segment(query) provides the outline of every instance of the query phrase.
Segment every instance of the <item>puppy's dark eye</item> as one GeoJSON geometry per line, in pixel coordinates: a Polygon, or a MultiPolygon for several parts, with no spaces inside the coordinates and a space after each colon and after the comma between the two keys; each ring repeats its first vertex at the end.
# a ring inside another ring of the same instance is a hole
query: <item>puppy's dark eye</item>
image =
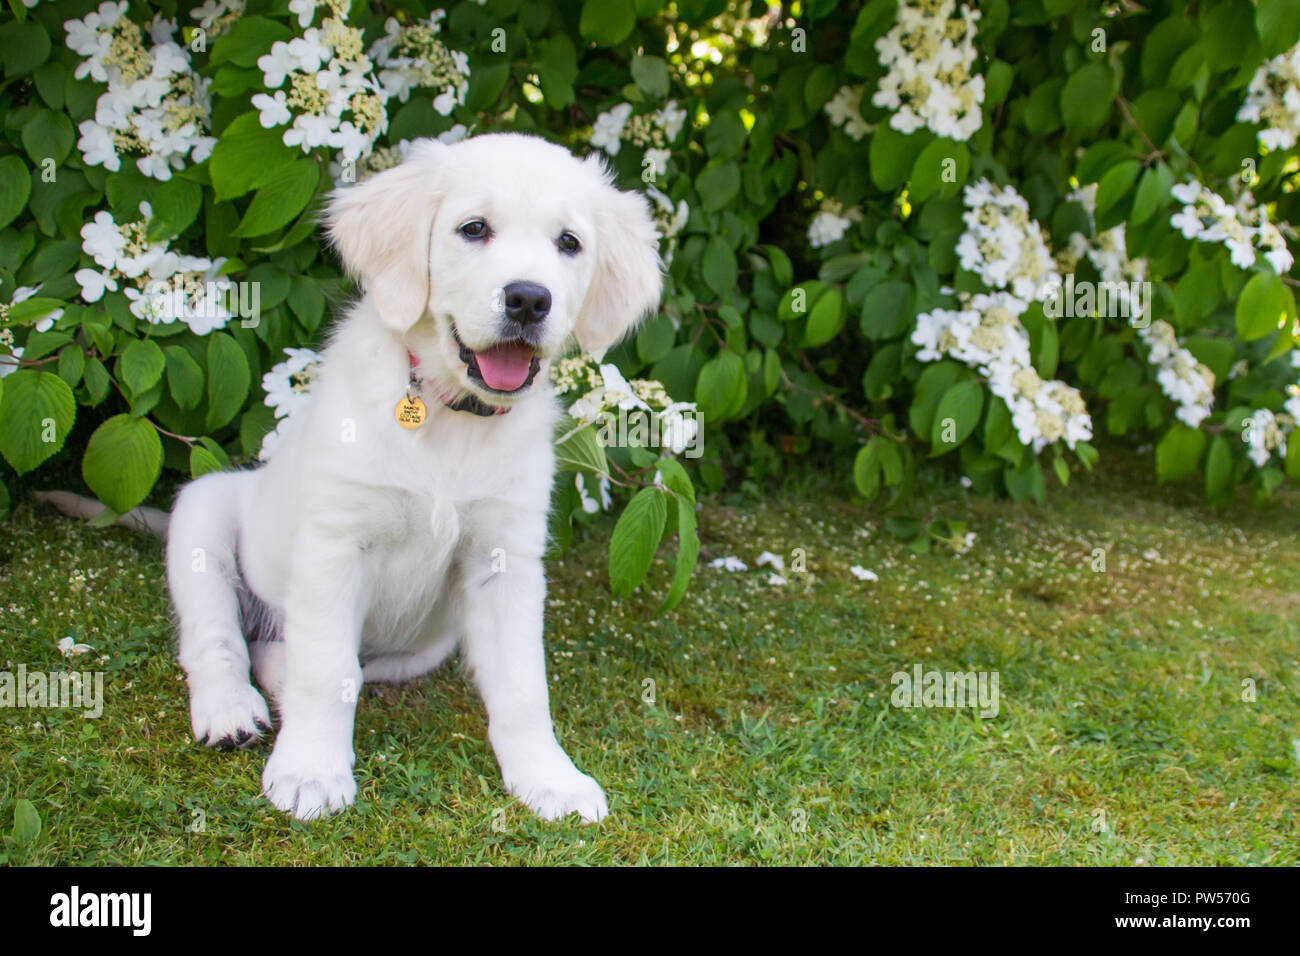
{"type": "Polygon", "coordinates": [[[557,241],[557,245],[562,252],[570,255],[574,255],[581,249],[581,241],[572,233],[567,231],[562,233],[557,241]]]}
{"type": "Polygon", "coordinates": [[[476,219],[465,223],[458,230],[462,236],[468,240],[475,241],[480,241],[488,238],[489,230],[486,222],[480,219],[476,219]]]}

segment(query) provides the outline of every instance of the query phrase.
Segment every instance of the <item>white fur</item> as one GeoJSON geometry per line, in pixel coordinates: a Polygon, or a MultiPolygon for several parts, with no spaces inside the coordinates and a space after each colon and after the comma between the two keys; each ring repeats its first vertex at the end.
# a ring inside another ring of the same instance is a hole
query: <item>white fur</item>
{"type": "Polygon", "coordinates": [[[577,769],[555,739],[549,711],[542,633],[545,586],[542,559],[554,466],[551,434],[560,414],[547,384],[548,365],[574,342],[598,350],[615,342],[657,303],[661,287],[656,235],[642,198],[613,188],[602,166],[533,137],[492,134],[450,146],[421,141],[402,166],[336,192],[329,210],[329,232],[348,269],[365,280],[367,292],[340,323],[326,351],[310,404],[291,420],[271,461],[257,470],[207,475],[184,488],[174,505],[168,537],[167,573],[179,620],[180,661],[188,676],[194,736],[210,745],[240,745],[257,738],[269,719],[265,701],[249,681],[250,663],[275,702],[281,725],[263,775],[264,792],[278,808],[308,820],[355,801],[353,734],[355,702],[363,681],[402,681],[427,672],[458,648],[488,709],[488,732],[508,790],[546,820],[576,812],[591,822],[608,812],[602,787],[577,769]],[[451,336],[451,320],[470,349],[488,348],[499,334],[500,287],[514,280],[542,283],[554,297],[538,353],[543,365],[532,386],[506,396],[473,385],[451,336]],[[408,348],[418,357],[429,418],[415,431],[398,426],[393,409],[408,387],[408,348]],[[510,408],[509,414],[481,417],[443,407],[437,392],[467,393],[510,408]],[[468,243],[457,228],[473,216],[487,220],[494,234],[487,243],[468,243]],[[577,256],[564,256],[555,242],[568,229],[583,242],[577,256]]]}

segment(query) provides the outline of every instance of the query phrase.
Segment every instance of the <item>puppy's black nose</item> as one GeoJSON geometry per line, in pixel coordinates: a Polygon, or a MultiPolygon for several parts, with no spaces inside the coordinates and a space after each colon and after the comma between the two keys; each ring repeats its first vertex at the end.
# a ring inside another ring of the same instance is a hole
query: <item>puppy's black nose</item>
{"type": "Polygon", "coordinates": [[[551,294],[546,287],[536,283],[520,281],[510,283],[504,287],[504,308],[506,316],[510,319],[526,325],[542,321],[548,315],[552,302],[551,294]]]}

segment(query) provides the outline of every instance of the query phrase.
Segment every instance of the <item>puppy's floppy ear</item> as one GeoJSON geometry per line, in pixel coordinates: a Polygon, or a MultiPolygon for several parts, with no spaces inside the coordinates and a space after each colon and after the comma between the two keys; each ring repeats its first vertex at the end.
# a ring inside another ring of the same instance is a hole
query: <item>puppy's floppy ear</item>
{"type": "Polygon", "coordinates": [[[660,302],[663,282],[659,254],[659,236],[649,212],[647,201],[640,193],[619,191],[612,183],[599,158],[592,156],[584,162],[594,166],[600,181],[595,217],[596,239],[595,245],[596,267],[592,282],[576,322],[575,330],[579,345],[584,351],[598,354],[617,342],[660,302]]]}
{"type": "Polygon", "coordinates": [[[367,281],[367,289],[383,321],[395,331],[405,332],[423,316],[430,298],[430,247],[433,221],[441,197],[440,170],[448,147],[432,138],[414,142],[403,164],[379,173],[361,183],[334,190],[326,214],[328,234],[349,272],[367,281]]]}

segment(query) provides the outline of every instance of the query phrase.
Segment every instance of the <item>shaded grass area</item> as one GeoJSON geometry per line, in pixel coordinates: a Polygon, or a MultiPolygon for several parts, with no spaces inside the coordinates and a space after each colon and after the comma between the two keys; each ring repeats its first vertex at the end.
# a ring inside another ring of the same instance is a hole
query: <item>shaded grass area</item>
{"type": "Polygon", "coordinates": [[[553,713],[565,748],[607,788],[612,816],[599,826],[539,823],[504,792],[486,737],[483,710],[456,664],[407,686],[364,689],[356,735],[359,805],[313,826],[289,822],[258,795],[266,747],[229,754],[207,752],[190,741],[185,686],[175,659],[159,544],[121,529],[94,530],[22,501],[0,532],[0,659],[5,669],[103,669],[106,703],[97,721],[67,710],[0,709],[0,831],[8,831],[17,798],[36,804],[44,830],[30,847],[7,846],[10,862],[96,864],[502,863],[1295,864],[1300,861],[1297,804],[1300,765],[1300,497],[1258,513],[1243,505],[1218,513],[1199,504],[1194,488],[1154,489],[1143,463],[1114,454],[1100,474],[1078,476],[1043,509],[969,497],[954,488],[927,502],[937,515],[965,520],[978,537],[969,551],[915,555],[884,530],[881,514],[812,483],[753,504],[706,503],[700,517],[706,557],[738,556],[751,570],[732,573],[702,566],[681,608],[652,619],[673,555],[662,553],[647,591],[620,602],[609,596],[604,566],[610,524],[598,525],[552,565],[547,631],[553,713]],[[968,709],[891,707],[891,674],[924,670],[998,672],[999,714],[983,721],[968,709]],[[800,547],[807,567],[776,586],[754,560],[763,549],[790,559],[800,547]],[[66,636],[95,648],[71,664],[55,647],[66,636]],[[850,566],[875,570],[878,582],[858,581],[850,566]]]}

